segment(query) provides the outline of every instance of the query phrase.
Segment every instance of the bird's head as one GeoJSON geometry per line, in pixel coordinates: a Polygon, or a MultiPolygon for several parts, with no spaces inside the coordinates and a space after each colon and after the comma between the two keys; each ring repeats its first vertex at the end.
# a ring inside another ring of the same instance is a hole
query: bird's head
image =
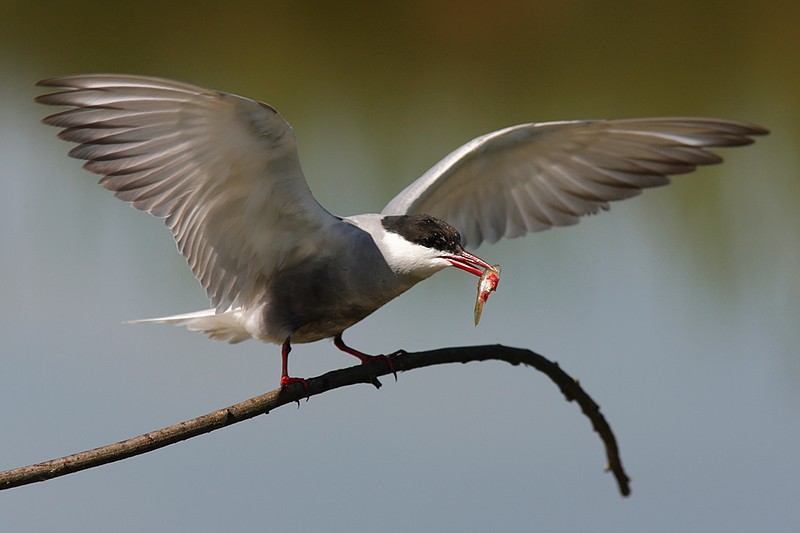
{"type": "Polygon", "coordinates": [[[484,270],[491,267],[486,261],[464,250],[461,244],[461,237],[457,230],[445,222],[428,215],[417,214],[411,215],[384,216],[380,221],[385,233],[381,249],[388,264],[397,273],[410,275],[424,279],[448,266],[453,266],[480,277],[484,270]]]}

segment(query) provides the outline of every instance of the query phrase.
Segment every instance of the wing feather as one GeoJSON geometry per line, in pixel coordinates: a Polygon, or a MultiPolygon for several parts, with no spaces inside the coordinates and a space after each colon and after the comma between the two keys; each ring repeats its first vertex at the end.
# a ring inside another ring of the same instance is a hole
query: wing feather
{"type": "Polygon", "coordinates": [[[669,184],[669,176],[691,172],[698,166],[720,163],[722,159],[707,148],[747,145],[753,142],[752,136],[767,134],[767,129],[751,124],[728,120],[678,117],[598,121],[578,121],[523,124],[478,137],[452,152],[390,201],[384,209],[383,214],[425,213],[446,220],[460,231],[465,244],[476,248],[483,240],[494,242],[503,237],[515,237],[556,226],[576,224],[581,216],[609,209],[609,202],[637,196],[643,189],[669,184]]]}
{"type": "Polygon", "coordinates": [[[286,121],[267,104],[226,93],[157,78],[104,74],[61,77],[41,81],[39,85],[62,89],[36,98],[40,103],[71,108],[44,118],[44,123],[63,128],[58,137],[77,144],[69,155],[86,161],[85,168],[102,176],[100,184],[134,207],[165,219],[179,250],[219,311],[257,302],[276,269],[301,261],[321,245],[320,229],[338,220],[319,206],[310,193],[301,170],[292,129],[286,121]]]}

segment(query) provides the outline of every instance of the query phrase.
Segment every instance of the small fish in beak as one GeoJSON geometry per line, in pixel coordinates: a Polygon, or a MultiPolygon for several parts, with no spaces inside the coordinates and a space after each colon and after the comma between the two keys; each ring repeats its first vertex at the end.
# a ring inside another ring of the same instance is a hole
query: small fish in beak
{"type": "Polygon", "coordinates": [[[487,300],[491,292],[495,291],[499,282],[500,270],[500,265],[493,265],[484,271],[479,280],[477,287],[478,291],[474,311],[474,323],[477,328],[482,313],[483,307],[487,300]]]}

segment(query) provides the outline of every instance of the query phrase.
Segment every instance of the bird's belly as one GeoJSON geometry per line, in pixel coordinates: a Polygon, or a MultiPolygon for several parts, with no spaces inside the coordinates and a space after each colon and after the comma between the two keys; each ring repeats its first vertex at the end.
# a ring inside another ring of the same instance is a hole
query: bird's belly
{"type": "Polygon", "coordinates": [[[366,306],[353,302],[324,302],[309,298],[281,302],[273,301],[264,306],[261,317],[263,336],[280,345],[286,338],[291,337],[292,343],[308,343],[333,337],[366,317],[378,308],[383,302],[376,306],[366,306]]]}
{"type": "Polygon", "coordinates": [[[358,288],[337,286],[335,282],[328,284],[318,278],[313,278],[314,282],[309,283],[292,283],[290,291],[275,291],[264,304],[261,318],[263,331],[273,342],[280,343],[290,336],[293,343],[307,343],[335,336],[363,319],[396,296],[397,294],[371,290],[358,290],[358,288]]]}
{"type": "Polygon", "coordinates": [[[357,246],[353,256],[344,258],[339,256],[315,258],[283,270],[271,280],[265,296],[262,318],[262,328],[274,342],[281,342],[290,336],[293,343],[307,343],[335,336],[366,317],[422,279],[394,273],[386,264],[371,241],[357,246]]]}
{"type": "Polygon", "coordinates": [[[321,317],[317,319],[306,323],[297,329],[291,336],[293,343],[308,343],[332,337],[340,333],[369,315],[372,311],[352,309],[354,310],[334,316],[321,317]]]}

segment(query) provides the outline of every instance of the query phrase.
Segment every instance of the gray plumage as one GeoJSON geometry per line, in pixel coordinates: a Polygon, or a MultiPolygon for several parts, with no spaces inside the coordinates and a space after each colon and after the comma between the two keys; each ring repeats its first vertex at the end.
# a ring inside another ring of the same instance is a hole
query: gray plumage
{"type": "Polygon", "coordinates": [[[43,121],[60,129],[59,138],[77,143],[69,155],[86,160],[85,169],[101,175],[100,184],[136,208],[162,217],[215,308],[204,311],[144,321],[181,324],[215,338],[237,342],[251,337],[284,345],[284,379],[290,342],[310,342],[329,337],[340,339],[341,332],[423,279],[450,265],[478,275],[490,265],[461,248],[577,222],[581,216],[609,208],[609,202],[637,195],[643,189],[667,184],[669,175],[690,172],[700,165],[719,163],[722,159],[707,148],[745,145],[768,131],[756,125],[720,119],[662,118],[522,124],[481,136],[458,148],[391,200],[381,213],[340,218],[324,210],[312,196],[303,175],[291,126],[268,104],[183,83],[149,77],[99,74],[46,79],[38,84],[62,89],[36,98],[39,103],[69,107],[43,121]]]}

